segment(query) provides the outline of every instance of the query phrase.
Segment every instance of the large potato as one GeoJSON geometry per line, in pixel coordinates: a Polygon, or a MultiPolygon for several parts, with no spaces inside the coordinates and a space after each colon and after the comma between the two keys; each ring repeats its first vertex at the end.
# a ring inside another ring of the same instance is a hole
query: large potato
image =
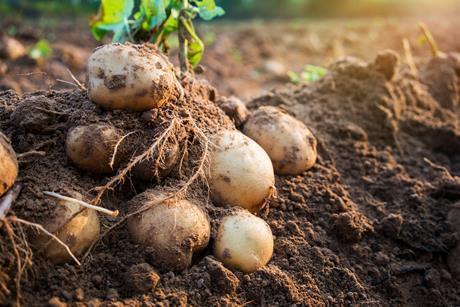
{"type": "MultiPolygon", "coordinates": [[[[110,164],[115,147],[117,143],[122,137],[120,133],[112,126],[96,124],[85,126],[77,126],[70,130],[67,136],[66,143],[66,152],[69,159],[79,168],[86,171],[97,174],[107,174],[113,172],[113,170],[110,164]]],[[[122,153],[121,149],[117,151],[116,164],[120,161],[122,153]]]]}
{"type": "MultiPolygon", "coordinates": [[[[94,241],[99,237],[100,231],[100,222],[96,211],[91,209],[84,209],[79,215],[73,216],[83,208],[74,202],[58,200],[56,206],[47,220],[44,224],[44,228],[58,237],[63,242],[67,245],[74,255],[78,256],[85,252],[94,241]]],[[[64,247],[55,240],[44,234],[40,234],[36,240],[36,244],[44,247],[44,255],[54,263],[62,263],[72,261],[71,257],[64,247]]],[[[82,201],[82,196],[76,192],[72,197],[82,201]]]]}
{"type": "Polygon", "coordinates": [[[268,224],[262,219],[253,215],[244,210],[240,210],[223,218],[218,228],[214,246],[214,255],[227,266],[239,269],[245,273],[250,273],[255,271],[268,263],[273,253],[274,242],[272,233],[268,224]]]}
{"type": "Polygon", "coordinates": [[[0,196],[2,196],[14,183],[18,175],[18,165],[16,155],[9,142],[5,135],[0,132],[0,196]]]}
{"type": "Polygon", "coordinates": [[[176,78],[173,66],[164,56],[154,49],[146,46],[126,44],[109,44],[96,49],[88,61],[88,95],[91,100],[102,107],[108,109],[122,109],[138,111],[143,111],[160,107],[164,104],[175,99],[181,92],[181,86],[176,78]]]}
{"type": "Polygon", "coordinates": [[[212,142],[215,147],[211,155],[210,174],[210,178],[209,182],[213,201],[219,204],[229,204],[233,206],[240,206],[245,208],[252,212],[256,212],[273,190],[275,181],[273,167],[269,157],[265,151],[256,143],[238,131],[234,130],[226,130],[218,133],[212,137],[212,142]]]}
{"type": "Polygon", "coordinates": [[[210,234],[210,223],[207,214],[199,207],[193,203],[185,199],[179,200],[170,200],[162,201],[168,195],[160,189],[149,190],[135,197],[132,201],[132,207],[137,208],[151,205],[151,207],[145,211],[128,219],[128,228],[133,240],[144,246],[152,248],[152,262],[160,269],[164,271],[180,271],[185,269],[191,264],[193,254],[205,248],[209,242],[210,234]]]}
{"type": "Polygon", "coordinates": [[[316,161],[317,157],[317,152],[316,147],[317,143],[316,139],[310,131],[304,124],[276,107],[268,106],[264,106],[255,111],[247,121],[244,127],[244,133],[258,143],[267,152],[271,159],[276,173],[280,175],[297,175],[312,167],[316,161]]]}

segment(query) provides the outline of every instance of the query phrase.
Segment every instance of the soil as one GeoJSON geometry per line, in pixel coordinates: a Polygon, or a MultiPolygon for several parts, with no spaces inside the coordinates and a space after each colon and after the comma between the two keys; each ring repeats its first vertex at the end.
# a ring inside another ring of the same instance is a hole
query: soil
{"type": "MultiPolygon", "coordinates": [[[[227,22],[198,25],[198,30],[206,45],[206,50],[199,71],[204,71],[202,75],[214,85],[223,96],[235,95],[247,101],[289,81],[287,73],[291,70],[300,73],[305,65],[310,64],[327,67],[340,56],[354,56],[371,62],[379,51],[390,48],[402,55],[404,51],[402,41],[406,37],[410,44],[416,65],[431,53],[427,44],[421,44],[421,32],[417,25],[418,21],[424,21],[436,40],[441,50],[445,52],[460,51],[460,42],[453,34],[460,25],[460,21],[456,18],[440,16],[424,16],[420,17],[341,19],[296,21],[263,21],[227,22]]],[[[13,89],[21,93],[35,90],[54,89],[72,89],[76,87],[67,69],[81,82],[85,81],[85,70],[86,60],[93,49],[101,44],[94,40],[88,30],[88,19],[62,20],[18,20],[6,18],[0,23],[5,32],[14,29],[15,37],[27,47],[31,46],[41,37],[49,40],[53,49],[53,55],[42,63],[37,63],[25,57],[14,61],[0,60],[0,90],[13,89]],[[7,70],[2,76],[2,65],[7,70]]],[[[173,49],[170,54],[170,59],[177,65],[177,49],[173,49]]]]}
{"type": "MultiPolygon", "coordinates": [[[[340,60],[330,66],[330,74],[310,86],[287,86],[249,102],[250,110],[262,105],[278,106],[304,122],[317,136],[319,157],[314,167],[300,175],[275,178],[278,194],[259,215],[268,222],[275,237],[274,256],[267,266],[249,275],[226,268],[212,257],[211,245],[195,258],[192,266],[181,272],[158,271],[146,250],[131,241],[124,224],[104,237],[81,266],[71,263],[55,266],[35,251],[33,263],[22,283],[22,298],[24,305],[77,306],[138,306],[146,304],[173,305],[312,305],[366,305],[451,306],[460,304],[460,282],[457,265],[458,223],[455,204],[460,201],[459,108],[460,63],[455,53],[445,58],[428,59],[418,75],[412,75],[405,66],[400,66],[398,57],[394,52],[384,51],[370,64],[351,58],[340,60]]],[[[41,194],[44,189],[66,194],[76,190],[87,197],[94,196],[92,189],[105,183],[108,179],[77,170],[67,161],[64,144],[66,132],[74,125],[107,122],[126,132],[142,128],[152,140],[163,129],[164,119],[193,117],[200,129],[207,133],[233,125],[215,105],[216,91],[203,82],[189,78],[182,81],[186,88],[187,97],[148,114],[120,111],[103,111],[87,99],[85,91],[37,92],[20,97],[9,90],[0,95],[0,129],[10,137],[17,154],[35,150],[45,151],[47,155],[31,156],[20,162],[20,180],[25,187],[13,207],[14,215],[32,221],[47,219],[54,202],[41,194]],[[18,108],[27,120],[32,112],[41,129],[11,119],[18,108]]],[[[134,196],[153,185],[129,180],[125,184],[107,195],[102,202],[104,207],[129,212],[125,204],[134,196]]],[[[231,209],[205,206],[212,219],[214,232],[219,219],[231,209]]],[[[182,178],[168,177],[161,185],[178,186],[182,178]]],[[[104,229],[113,224],[116,218],[102,217],[104,229]]],[[[14,257],[5,253],[1,265],[6,268],[14,257]]],[[[192,194],[200,194],[199,189],[194,189],[192,194]]]]}

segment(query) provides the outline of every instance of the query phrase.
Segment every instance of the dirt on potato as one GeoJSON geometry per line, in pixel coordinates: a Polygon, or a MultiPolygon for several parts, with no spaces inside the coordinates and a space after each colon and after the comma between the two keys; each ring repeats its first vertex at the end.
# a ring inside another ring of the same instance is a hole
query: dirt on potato
{"type": "MultiPolygon", "coordinates": [[[[148,251],[133,243],[124,224],[107,234],[79,267],[73,263],[53,266],[35,250],[32,265],[23,276],[21,294],[24,305],[44,306],[85,305],[93,306],[192,305],[258,305],[300,306],[361,305],[454,306],[460,304],[460,278],[455,260],[458,255],[458,205],[460,201],[460,113],[459,103],[460,67],[457,55],[451,54],[445,59],[426,59],[417,76],[412,75],[393,52],[386,51],[369,63],[348,57],[331,64],[328,75],[316,83],[306,86],[287,86],[251,101],[248,108],[269,105],[281,107],[306,124],[318,139],[318,161],[312,169],[300,175],[275,178],[278,195],[259,215],[268,222],[275,237],[274,255],[268,266],[247,275],[226,268],[212,257],[212,238],[209,247],[196,256],[191,267],[183,272],[158,273],[153,262],[148,263],[148,251]]],[[[20,170],[19,180],[25,187],[11,210],[19,217],[32,221],[44,219],[55,202],[41,194],[44,189],[66,194],[74,190],[91,199],[95,187],[105,184],[109,178],[80,171],[71,165],[65,156],[65,135],[76,124],[109,123],[126,132],[141,130],[148,144],[167,128],[171,120],[192,118],[197,127],[208,134],[233,124],[215,105],[217,92],[203,81],[182,80],[187,98],[150,112],[104,111],[88,100],[84,91],[36,92],[21,98],[11,91],[0,93],[0,128],[11,140],[17,154],[35,151],[43,153],[23,155],[19,160],[20,170]],[[11,117],[19,107],[25,118],[43,112],[42,130],[29,129],[11,117]]],[[[102,198],[103,207],[129,212],[125,203],[153,184],[136,182],[128,177],[123,184],[102,198]]],[[[14,300],[14,255],[3,249],[0,266],[8,269],[11,294],[2,302],[10,305],[14,300]]],[[[208,204],[206,208],[212,220],[214,236],[218,220],[229,210],[208,204]]],[[[171,187],[180,185],[184,178],[171,176],[161,183],[171,187]]],[[[103,231],[118,219],[102,216],[103,231]]],[[[185,134],[193,149],[193,136],[185,134]]],[[[192,174],[192,164],[184,167],[192,174]]],[[[5,242],[5,235],[1,233],[0,242],[5,242]]],[[[204,194],[195,188],[191,193],[204,194]]]]}

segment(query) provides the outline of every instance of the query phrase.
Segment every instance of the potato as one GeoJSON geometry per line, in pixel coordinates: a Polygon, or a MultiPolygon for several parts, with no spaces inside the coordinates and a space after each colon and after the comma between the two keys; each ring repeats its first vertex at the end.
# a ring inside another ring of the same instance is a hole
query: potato
{"type": "MultiPolygon", "coordinates": [[[[113,172],[110,163],[116,145],[122,136],[114,127],[100,124],[93,124],[86,126],[78,126],[70,130],[67,136],[66,143],[66,152],[69,159],[79,168],[86,171],[97,174],[107,174],[113,172]]],[[[117,149],[116,165],[121,160],[122,150],[118,151],[117,149]]]]}
{"type": "Polygon", "coordinates": [[[211,154],[210,173],[210,178],[209,182],[212,200],[218,204],[229,204],[233,206],[240,206],[252,212],[256,212],[273,191],[275,181],[272,163],[266,152],[256,143],[238,131],[234,130],[226,130],[215,134],[212,138],[212,142],[215,146],[211,154]]]}
{"type": "Polygon", "coordinates": [[[204,249],[208,244],[210,236],[210,223],[207,214],[199,207],[190,201],[185,199],[179,200],[167,200],[163,201],[167,196],[166,192],[159,188],[151,190],[148,190],[134,198],[131,202],[134,208],[152,205],[149,209],[128,219],[128,229],[134,241],[144,246],[152,248],[152,263],[161,270],[166,271],[180,271],[185,269],[191,264],[193,254],[204,249]]]}
{"type": "Polygon", "coordinates": [[[123,109],[137,111],[145,111],[153,108],[157,108],[177,98],[182,91],[181,85],[176,78],[174,68],[167,58],[154,49],[147,46],[127,44],[109,44],[96,49],[88,60],[88,95],[91,100],[105,109],[123,109]]]}
{"type": "MultiPolygon", "coordinates": [[[[72,218],[72,216],[84,208],[74,202],[58,200],[52,213],[43,226],[47,230],[57,236],[60,240],[66,244],[75,256],[82,255],[99,236],[100,232],[100,222],[96,211],[92,209],[85,209],[79,214],[72,218]]],[[[64,263],[73,260],[66,249],[55,240],[44,234],[40,234],[35,241],[37,245],[44,248],[44,255],[54,263],[64,263]]],[[[82,200],[82,196],[76,192],[72,197],[76,199],[82,200]]]]}
{"type": "Polygon", "coordinates": [[[221,97],[217,102],[217,104],[224,112],[234,122],[235,126],[239,127],[244,124],[248,116],[249,111],[243,101],[238,98],[234,96],[228,97],[221,97]]]}
{"type": "Polygon", "coordinates": [[[272,256],[273,252],[274,242],[273,236],[269,226],[264,220],[249,213],[243,210],[239,210],[223,218],[218,228],[214,246],[214,255],[227,266],[238,269],[246,273],[251,273],[266,265],[272,256]]]}
{"type": "Polygon", "coordinates": [[[17,40],[13,38],[9,37],[5,35],[0,35],[0,57],[2,57],[10,60],[14,60],[26,55],[26,48],[17,40]]]}
{"type": "Polygon", "coordinates": [[[18,175],[18,165],[16,155],[9,142],[6,136],[0,132],[0,196],[2,196],[14,183],[18,175]]]}
{"type": "MultiPolygon", "coordinates": [[[[158,174],[157,174],[160,179],[165,177],[169,175],[175,166],[177,161],[179,157],[179,143],[168,143],[165,148],[163,160],[159,162],[158,169],[158,174]]],[[[134,166],[131,172],[135,178],[146,181],[156,181],[157,179],[155,171],[158,154],[154,154],[152,158],[142,161],[134,166]]]]}
{"type": "Polygon", "coordinates": [[[317,158],[316,139],[307,127],[301,122],[287,114],[278,108],[270,106],[265,106],[260,108],[253,113],[245,124],[243,132],[258,143],[267,152],[271,159],[276,173],[280,175],[295,175],[299,174],[313,166],[317,158]]]}

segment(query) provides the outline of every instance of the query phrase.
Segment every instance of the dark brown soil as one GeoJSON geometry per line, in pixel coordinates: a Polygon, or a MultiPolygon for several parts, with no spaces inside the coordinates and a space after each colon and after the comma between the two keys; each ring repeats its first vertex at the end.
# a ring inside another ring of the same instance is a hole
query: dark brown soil
{"type": "MultiPolygon", "coordinates": [[[[318,139],[319,159],[312,169],[298,176],[276,177],[278,195],[260,215],[269,223],[275,237],[275,253],[267,267],[247,275],[225,268],[213,258],[210,246],[195,258],[193,266],[182,272],[158,272],[154,262],[148,263],[147,251],[132,242],[124,225],[109,233],[79,268],[76,264],[53,265],[35,252],[32,266],[23,280],[22,294],[24,305],[42,306],[83,305],[137,306],[154,304],[173,305],[277,305],[281,306],[362,305],[454,306],[460,304],[460,277],[458,271],[458,218],[455,207],[460,198],[460,149],[459,108],[460,64],[455,54],[443,59],[427,59],[418,76],[411,75],[392,52],[382,52],[376,62],[365,63],[351,58],[334,63],[326,77],[311,86],[289,86],[253,100],[249,105],[251,109],[264,105],[280,106],[308,125],[318,139]]],[[[168,124],[161,121],[172,116],[183,119],[191,115],[202,130],[208,133],[231,125],[229,119],[213,105],[217,93],[207,85],[185,80],[187,98],[148,114],[101,110],[89,101],[83,91],[37,92],[22,98],[11,92],[0,93],[0,129],[10,137],[17,154],[33,150],[46,151],[46,156],[30,156],[20,163],[20,180],[26,186],[12,209],[19,217],[34,221],[44,218],[55,203],[41,194],[42,190],[53,190],[65,194],[72,190],[89,197],[93,196],[91,189],[106,182],[108,177],[98,177],[79,171],[68,162],[65,155],[65,134],[73,125],[106,122],[126,131],[142,129],[151,139],[168,124]],[[35,101],[22,111],[25,120],[33,113],[42,128],[38,132],[28,121],[12,121],[11,114],[29,101],[35,101]]],[[[151,185],[128,181],[103,199],[104,207],[128,211],[125,205],[132,197],[151,185]]],[[[211,203],[207,208],[214,226],[227,209],[214,208],[211,203]]],[[[0,265],[6,268],[14,257],[3,253],[0,265]]],[[[162,183],[171,186],[180,184],[181,178],[170,178],[162,183]]],[[[113,224],[116,219],[103,217],[104,229],[113,224]]]]}

